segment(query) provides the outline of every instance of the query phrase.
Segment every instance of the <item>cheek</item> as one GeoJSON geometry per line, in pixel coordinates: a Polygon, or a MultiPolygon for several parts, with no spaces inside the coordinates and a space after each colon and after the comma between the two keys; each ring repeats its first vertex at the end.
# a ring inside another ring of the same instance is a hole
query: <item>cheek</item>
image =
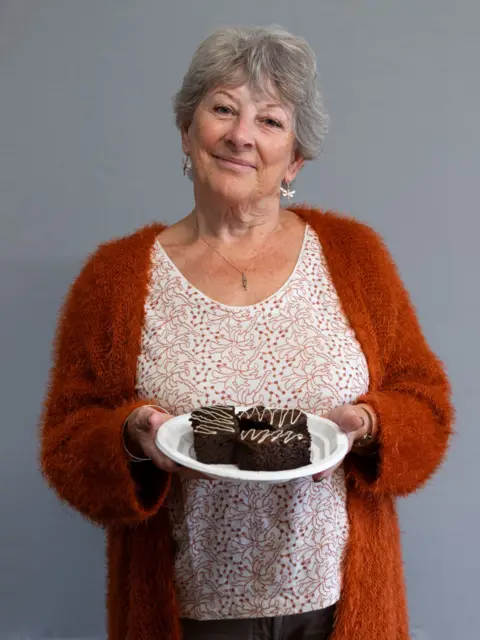
{"type": "Polygon", "coordinates": [[[275,141],[270,141],[263,146],[263,156],[266,167],[275,170],[284,170],[288,167],[293,156],[293,146],[291,141],[279,140],[273,140],[275,141]]]}
{"type": "Polygon", "coordinates": [[[221,127],[217,126],[206,118],[199,118],[192,128],[196,147],[200,150],[202,149],[207,150],[211,149],[218,141],[222,135],[221,127]]]}

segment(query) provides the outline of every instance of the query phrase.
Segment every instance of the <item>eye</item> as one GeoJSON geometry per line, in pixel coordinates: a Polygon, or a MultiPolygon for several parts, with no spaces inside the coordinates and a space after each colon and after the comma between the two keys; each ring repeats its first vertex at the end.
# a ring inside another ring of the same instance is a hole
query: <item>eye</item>
{"type": "Polygon", "coordinates": [[[233,114],[233,110],[229,107],[224,105],[217,105],[214,107],[214,111],[219,114],[224,115],[233,114]]]}
{"type": "Polygon", "coordinates": [[[276,128],[283,128],[283,124],[279,121],[272,118],[265,118],[264,121],[266,125],[276,128]]]}

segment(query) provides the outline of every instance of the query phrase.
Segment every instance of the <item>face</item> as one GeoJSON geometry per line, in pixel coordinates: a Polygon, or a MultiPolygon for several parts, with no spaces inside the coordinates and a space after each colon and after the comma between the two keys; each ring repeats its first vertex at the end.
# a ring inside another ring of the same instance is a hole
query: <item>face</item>
{"type": "Polygon", "coordinates": [[[192,123],[182,134],[183,151],[191,157],[195,187],[221,197],[232,204],[260,200],[273,196],[278,198],[281,181],[285,179],[289,182],[294,179],[304,161],[294,150],[293,113],[289,107],[280,103],[271,92],[261,96],[254,94],[248,84],[233,88],[218,87],[207,93],[196,109],[192,123]]]}

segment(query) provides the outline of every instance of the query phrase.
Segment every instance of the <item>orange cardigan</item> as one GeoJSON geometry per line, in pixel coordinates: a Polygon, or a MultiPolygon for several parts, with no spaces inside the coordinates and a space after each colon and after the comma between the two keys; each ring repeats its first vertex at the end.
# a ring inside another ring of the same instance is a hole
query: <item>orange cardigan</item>
{"type": "MultiPolygon", "coordinates": [[[[132,410],[147,403],[161,403],[161,398],[139,399],[135,392],[136,363],[140,351],[145,299],[147,295],[152,244],[163,226],[156,224],[100,246],[86,264],[68,293],[58,326],[51,377],[42,418],[41,464],[47,481],[63,499],[94,522],[106,527],[108,564],[108,622],[109,640],[176,640],[181,637],[175,593],[168,511],[162,506],[172,479],[149,463],[130,464],[123,449],[121,426],[132,410]]],[[[337,214],[296,207],[295,211],[316,230],[344,310],[366,355],[370,373],[370,389],[360,400],[373,406],[379,418],[379,453],[367,457],[350,453],[345,462],[350,536],[344,563],[343,586],[332,640],[408,640],[409,634],[395,498],[417,490],[435,472],[445,455],[453,415],[449,385],[442,366],[425,342],[412,305],[383,242],[369,227],[337,214]]]]}

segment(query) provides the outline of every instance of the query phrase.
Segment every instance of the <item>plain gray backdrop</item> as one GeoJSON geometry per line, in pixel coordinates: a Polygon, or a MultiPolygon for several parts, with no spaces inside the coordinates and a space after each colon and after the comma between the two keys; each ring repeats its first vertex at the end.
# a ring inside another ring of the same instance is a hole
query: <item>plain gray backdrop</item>
{"type": "Polygon", "coordinates": [[[104,638],[104,534],[59,502],[45,486],[38,470],[38,418],[50,363],[50,350],[59,304],[84,259],[101,241],[130,232],[150,220],[175,221],[188,213],[192,203],[191,183],[182,177],[180,143],[171,112],[170,97],[177,90],[194,49],[216,24],[280,24],[309,41],[316,53],[331,124],[323,159],[306,165],[297,182],[297,200],[347,212],[375,227],[385,237],[410,291],[428,339],[447,366],[453,384],[458,430],[445,465],[426,489],[399,503],[413,635],[422,640],[475,640],[480,632],[478,531],[480,523],[477,463],[480,440],[478,424],[479,303],[478,210],[480,127],[480,6],[477,0],[242,0],[0,0],[0,404],[2,411],[0,482],[0,639],[104,638]]]}

